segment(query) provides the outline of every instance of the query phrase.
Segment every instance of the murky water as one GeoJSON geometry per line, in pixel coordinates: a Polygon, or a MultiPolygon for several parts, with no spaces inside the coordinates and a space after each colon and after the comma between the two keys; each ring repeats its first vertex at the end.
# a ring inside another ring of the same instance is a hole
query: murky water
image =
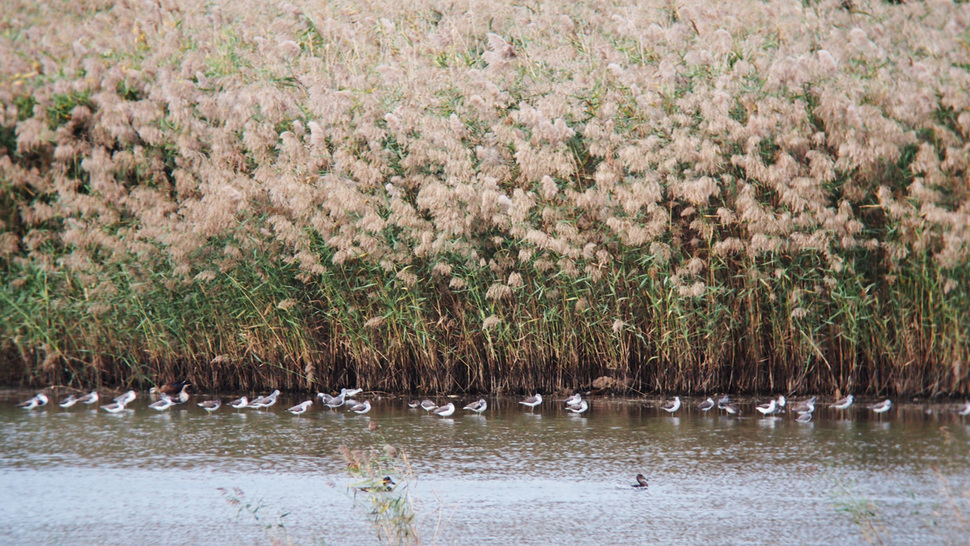
{"type": "Polygon", "coordinates": [[[277,537],[298,543],[357,544],[378,542],[369,522],[367,493],[354,494],[339,445],[365,450],[391,443],[407,451],[414,471],[408,488],[416,501],[418,528],[423,543],[545,544],[550,543],[801,544],[859,543],[871,539],[894,544],[963,544],[970,530],[970,420],[953,415],[946,406],[900,405],[878,418],[859,404],[846,413],[819,407],[811,423],[796,423],[790,416],[762,418],[747,400],[740,418],[697,411],[694,399],[672,417],[659,409],[659,399],[593,399],[589,413],[569,415],[559,398],[549,399],[533,413],[513,399],[493,399],[482,417],[458,410],[452,418],[437,418],[398,399],[371,400],[375,408],[366,415],[324,410],[318,403],[302,416],[289,415],[283,409],[302,400],[282,398],[270,411],[235,410],[225,406],[211,415],[191,403],[160,413],[148,408],[143,397],[119,415],[80,406],[64,410],[53,404],[30,412],[14,406],[26,393],[0,395],[0,543],[90,543],[107,544],[180,543],[261,544],[277,537]],[[631,489],[636,473],[645,473],[651,485],[645,491],[631,489]]]}

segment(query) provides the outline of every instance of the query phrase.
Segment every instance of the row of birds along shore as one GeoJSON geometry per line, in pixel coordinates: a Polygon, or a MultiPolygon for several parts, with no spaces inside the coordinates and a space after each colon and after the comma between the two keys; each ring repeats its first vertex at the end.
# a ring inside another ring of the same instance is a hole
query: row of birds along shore
{"type": "MultiPolygon", "coordinates": [[[[363,389],[343,388],[338,394],[318,393],[315,399],[309,399],[285,410],[297,416],[308,411],[318,399],[325,408],[332,410],[342,408],[360,414],[367,414],[372,408],[370,401],[354,399],[363,389]]],[[[786,414],[796,415],[795,420],[801,422],[810,422],[817,407],[823,406],[816,395],[790,404],[783,394],[764,403],[756,405],[754,409],[765,417],[786,414]]],[[[148,393],[152,401],[147,407],[157,411],[163,411],[189,401],[191,384],[184,380],[152,388],[148,393]]],[[[237,410],[249,409],[262,410],[274,406],[280,394],[278,389],[271,393],[253,398],[242,396],[227,403],[237,410]]],[[[726,395],[717,399],[709,397],[695,407],[702,412],[716,411],[738,416],[742,413],[739,406],[726,395]]],[[[457,410],[457,406],[452,402],[440,405],[430,399],[408,401],[408,407],[415,409],[419,408],[441,417],[451,417],[457,410]]],[[[129,390],[99,407],[109,413],[119,413],[138,397],[134,390],[129,390]]],[[[63,408],[69,408],[78,404],[93,405],[103,400],[95,390],[82,396],[70,395],[61,399],[57,404],[63,408]]],[[[577,392],[564,400],[566,410],[575,414],[582,414],[590,410],[590,402],[577,392]]],[[[51,399],[47,394],[40,392],[30,399],[17,405],[31,411],[46,406],[51,399]]],[[[855,398],[850,394],[824,405],[833,410],[844,411],[854,404],[855,398]]],[[[684,409],[684,404],[678,395],[659,406],[667,413],[674,414],[684,409]]],[[[215,412],[223,405],[221,397],[209,398],[197,402],[198,406],[209,412],[215,412]]],[[[488,409],[487,399],[481,398],[464,406],[463,411],[481,414],[488,409]]],[[[537,393],[518,402],[528,408],[531,413],[544,403],[542,395],[537,393]]],[[[887,412],[894,406],[890,398],[865,407],[877,415],[887,412]]],[[[953,408],[954,412],[962,416],[970,415],[970,400],[953,408]]]]}

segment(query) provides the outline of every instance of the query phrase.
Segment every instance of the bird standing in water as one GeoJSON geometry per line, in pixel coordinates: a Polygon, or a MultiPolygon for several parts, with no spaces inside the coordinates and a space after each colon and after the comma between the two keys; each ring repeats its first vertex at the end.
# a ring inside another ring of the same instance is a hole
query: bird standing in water
{"type": "Polygon", "coordinates": [[[589,407],[587,400],[580,400],[578,403],[569,405],[566,409],[571,412],[575,414],[579,414],[583,413],[587,411],[589,407]]]}
{"type": "Polygon", "coordinates": [[[542,398],[541,394],[537,394],[520,401],[519,403],[530,407],[531,410],[534,411],[534,408],[542,403],[542,398]]]}
{"type": "Polygon", "coordinates": [[[28,400],[22,402],[18,404],[18,407],[22,407],[28,410],[32,410],[36,408],[45,406],[49,402],[49,398],[43,393],[38,393],[32,398],[28,400]]]}
{"type": "Polygon", "coordinates": [[[447,405],[436,408],[431,412],[441,417],[448,417],[454,414],[455,410],[455,407],[453,403],[448,403],[447,405]]]}
{"type": "Polygon", "coordinates": [[[681,400],[679,396],[675,396],[673,400],[667,401],[661,408],[669,413],[673,413],[680,409],[682,404],[681,400]]]}
{"type": "Polygon", "coordinates": [[[470,404],[466,405],[463,409],[471,411],[480,414],[486,410],[488,405],[486,399],[479,399],[479,400],[470,404]]]}
{"type": "Polygon", "coordinates": [[[202,401],[197,404],[197,406],[201,407],[208,412],[213,412],[219,409],[222,403],[220,398],[215,399],[202,401]]]}
{"type": "Polygon", "coordinates": [[[830,405],[830,407],[836,409],[844,411],[846,409],[851,406],[854,400],[854,397],[851,393],[830,405]]]}
{"type": "Polygon", "coordinates": [[[287,411],[295,415],[300,415],[306,412],[309,407],[313,404],[313,400],[308,400],[287,409],[287,411]]]}

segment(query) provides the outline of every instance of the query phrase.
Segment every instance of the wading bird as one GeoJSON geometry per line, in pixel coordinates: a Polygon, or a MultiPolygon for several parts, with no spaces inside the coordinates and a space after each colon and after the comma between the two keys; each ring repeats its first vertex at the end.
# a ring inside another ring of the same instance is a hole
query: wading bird
{"type": "Polygon", "coordinates": [[[201,407],[208,412],[213,412],[217,410],[221,407],[221,399],[217,398],[215,399],[198,402],[197,406],[201,407]]]}
{"type": "Polygon", "coordinates": [[[371,410],[371,405],[369,401],[365,401],[362,403],[358,403],[354,405],[349,410],[359,414],[365,414],[371,410]]]}
{"type": "Polygon", "coordinates": [[[291,407],[286,410],[295,415],[300,415],[306,412],[309,407],[313,404],[313,400],[308,400],[296,405],[291,407]]]}
{"type": "Polygon", "coordinates": [[[114,401],[124,406],[133,401],[138,397],[134,390],[130,390],[115,398],[114,401]]]}
{"type": "Polygon", "coordinates": [[[73,394],[63,399],[59,402],[59,406],[63,408],[70,408],[78,402],[78,398],[73,394]]]}
{"type": "Polygon", "coordinates": [[[431,412],[441,417],[448,417],[454,414],[455,410],[455,405],[452,403],[448,403],[447,405],[436,408],[431,412]]]}
{"type": "Polygon", "coordinates": [[[96,403],[99,401],[99,397],[98,392],[95,390],[90,393],[79,398],[78,402],[88,405],[96,403]]]}
{"type": "Polygon", "coordinates": [[[892,406],[892,403],[890,399],[886,399],[886,400],[870,406],[869,407],[874,413],[879,414],[884,413],[890,410],[892,406]]]}
{"type": "Polygon", "coordinates": [[[854,397],[851,393],[830,405],[830,408],[832,408],[840,410],[844,410],[851,406],[854,400],[854,397]]]}
{"type": "Polygon", "coordinates": [[[669,413],[673,413],[680,409],[682,404],[681,400],[678,395],[672,400],[668,401],[660,408],[669,413]]]}
{"type": "Polygon", "coordinates": [[[126,409],[126,404],[118,401],[113,402],[113,403],[102,406],[100,408],[110,413],[118,413],[126,409]]]}
{"type": "Polygon", "coordinates": [[[589,406],[587,400],[580,400],[580,403],[568,405],[566,409],[574,413],[575,414],[579,414],[583,413],[588,410],[589,406]]]}
{"type": "Polygon", "coordinates": [[[532,411],[534,411],[534,408],[542,403],[542,395],[538,393],[534,395],[518,402],[523,405],[529,406],[532,411]]]}
{"type": "Polygon", "coordinates": [[[346,403],[345,399],[343,394],[335,397],[328,397],[328,399],[325,399],[324,403],[329,409],[333,410],[340,407],[346,403]]]}
{"type": "Polygon", "coordinates": [[[766,416],[769,414],[774,413],[777,407],[777,402],[773,398],[769,403],[757,405],[755,409],[759,412],[766,416]]]}
{"type": "Polygon", "coordinates": [[[486,410],[488,405],[486,399],[479,399],[479,400],[470,404],[466,406],[462,409],[471,411],[480,414],[486,410]]]}
{"type": "Polygon", "coordinates": [[[250,401],[248,407],[258,409],[268,408],[275,404],[280,393],[278,389],[268,395],[259,397],[254,400],[250,401]]]}
{"type": "Polygon", "coordinates": [[[438,407],[435,403],[428,399],[423,399],[419,406],[426,411],[430,412],[431,411],[438,407]]]}
{"type": "Polygon", "coordinates": [[[242,409],[248,407],[249,402],[248,397],[244,395],[230,402],[230,406],[236,409],[242,409]]]}
{"type": "Polygon", "coordinates": [[[149,408],[159,411],[163,411],[168,409],[177,403],[176,400],[169,396],[163,394],[161,398],[153,403],[149,404],[149,408]]]}
{"type": "Polygon", "coordinates": [[[28,410],[32,410],[36,408],[45,406],[49,402],[49,398],[43,393],[38,393],[32,398],[28,400],[22,402],[18,404],[18,406],[28,410]]]}
{"type": "Polygon", "coordinates": [[[706,412],[710,410],[715,406],[715,402],[712,398],[708,397],[705,401],[702,402],[697,406],[700,411],[706,412]]]}
{"type": "Polygon", "coordinates": [[[815,408],[815,403],[818,397],[814,396],[813,397],[798,403],[793,406],[790,411],[792,411],[800,414],[805,413],[812,413],[815,408]]]}

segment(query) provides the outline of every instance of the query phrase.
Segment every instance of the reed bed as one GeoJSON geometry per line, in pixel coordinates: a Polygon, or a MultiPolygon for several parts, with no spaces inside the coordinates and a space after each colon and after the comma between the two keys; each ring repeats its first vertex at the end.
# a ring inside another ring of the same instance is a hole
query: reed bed
{"type": "Polygon", "coordinates": [[[789,2],[600,1],[585,3],[456,0],[447,2],[64,1],[10,0],[0,19],[0,375],[5,382],[143,385],[188,376],[200,389],[306,389],[355,384],[368,389],[433,392],[598,389],[625,392],[818,392],[967,394],[970,212],[970,4],[946,2],[815,1],[789,2]]]}

